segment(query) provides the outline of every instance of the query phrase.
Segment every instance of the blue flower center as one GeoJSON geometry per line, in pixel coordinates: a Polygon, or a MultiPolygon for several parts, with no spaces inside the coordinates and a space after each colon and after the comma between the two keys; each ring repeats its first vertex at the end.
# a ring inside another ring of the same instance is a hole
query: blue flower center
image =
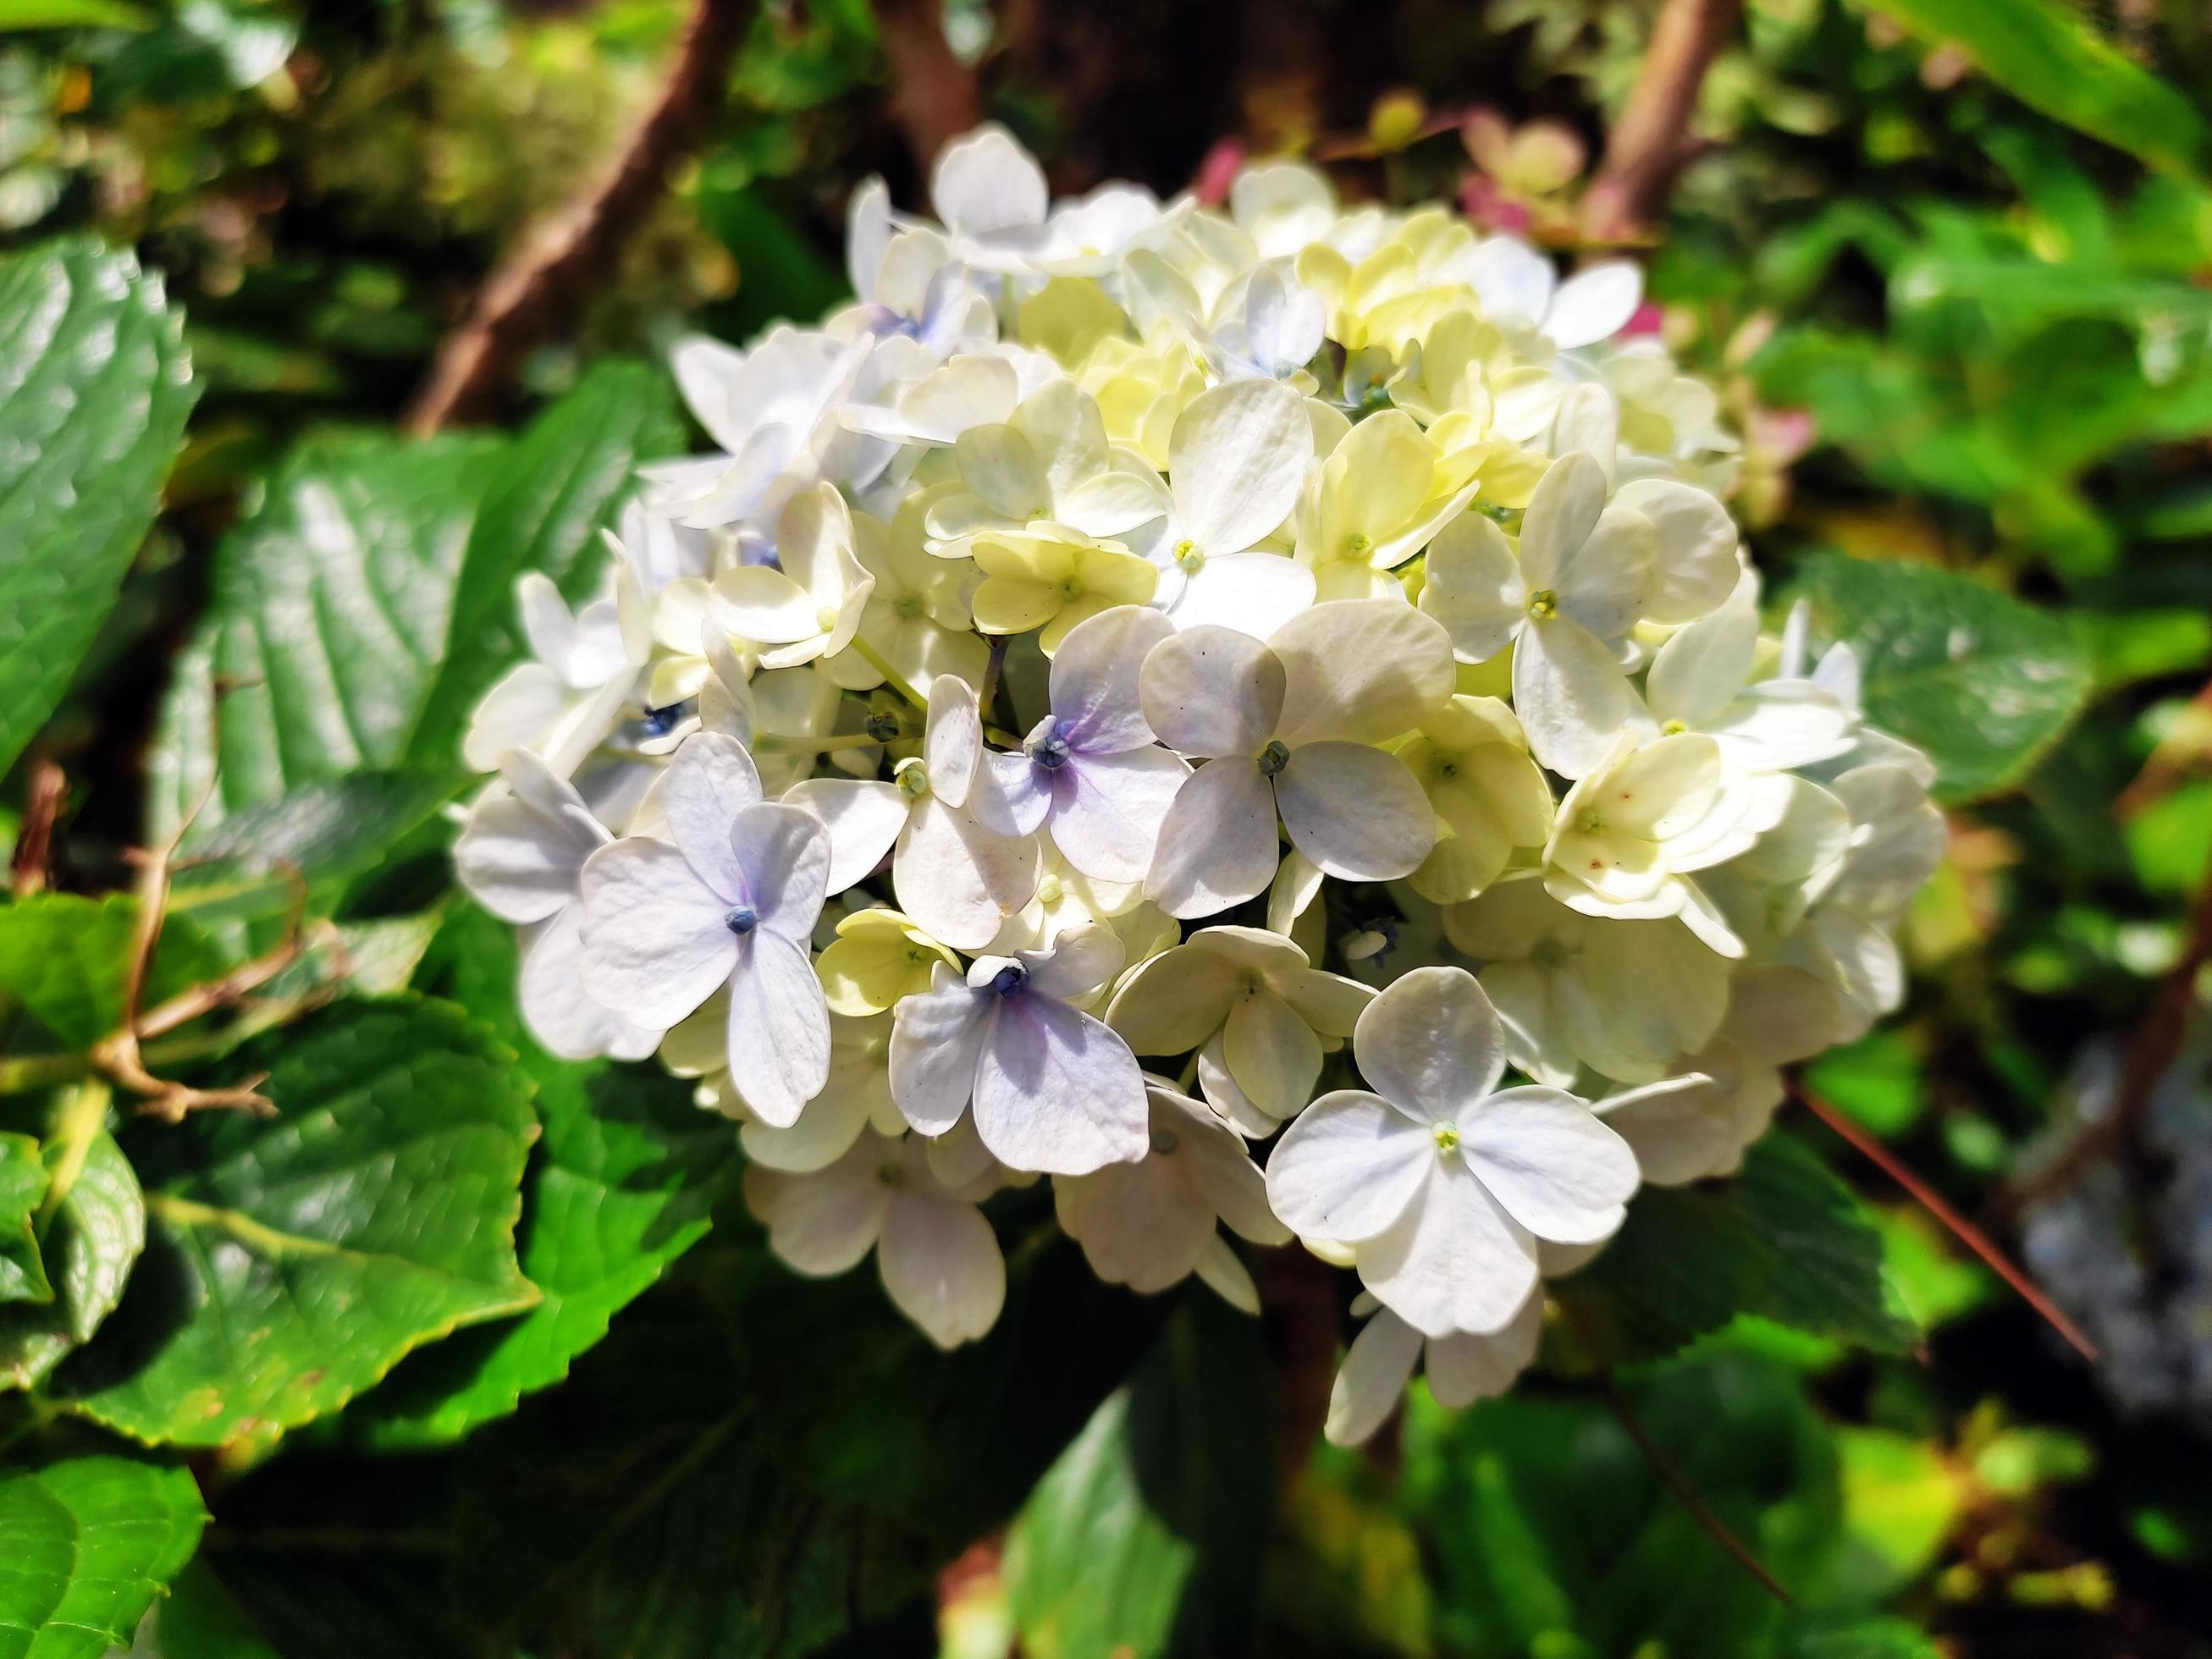
{"type": "Polygon", "coordinates": [[[758,920],[756,911],[749,906],[738,905],[726,911],[724,917],[725,926],[733,934],[741,937],[750,934],[757,927],[758,920]]]}
{"type": "Polygon", "coordinates": [[[646,711],[642,723],[646,732],[652,737],[665,736],[674,727],[681,715],[681,704],[673,704],[646,711]]]}
{"type": "Polygon", "coordinates": [[[1072,751],[1066,740],[1060,735],[1056,726],[1048,728],[1041,734],[1033,734],[1024,744],[1024,749],[1033,763],[1049,771],[1055,771],[1065,766],[1071,758],[1072,751]]]}
{"type": "Polygon", "coordinates": [[[991,981],[992,989],[1003,997],[1012,995],[1022,989],[1028,978],[1028,971],[1018,964],[1010,964],[998,971],[991,981]]]}

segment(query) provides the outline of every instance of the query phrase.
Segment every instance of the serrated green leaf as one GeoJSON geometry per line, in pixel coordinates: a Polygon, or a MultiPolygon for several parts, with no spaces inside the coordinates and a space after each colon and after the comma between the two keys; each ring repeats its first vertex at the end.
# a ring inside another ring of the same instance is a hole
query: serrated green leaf
{"type": "Polygon", "coordinates": [[[525,653],[514,600],[517,579],[532,570],[550,577],[573,606],[588,599],[605,564],[599,530],[613,526],[616,507],[630,494],[638,462],[675,453],[683,439],[670,376],[658,366],[617,361],[596,365],[569,393],[540,416],[498,460],[473,529],[454,595],[449,645],[410,750],[416,763],[436,769],[454,766],[473,705],[504,669],[525,653]]]}
{"type": "Polygon", "coordinates": [[[145,1608],[191,1556],[208,1517],[190,1473],[122,1457],[94,1456],[70,1459],[0,1474],[0,1659],[99,1659],[114,1645],[127,1644],[145,1608]]]}
{"type": "Polygon", "coordinates": [[[447,641],[454,588],[475,510],[499,443],[480,435],[449,435],[416,444],[379,436],[315,440],[301,446],[268,484],[262,502],[225,539],[216,555],[213,598],[199,629],[177,659],[149,770],[149,837],[164,840],[204,795],[207,798],[187,846],[204,845],[237,814],[359,772],[390,770],[403,761],[447,641]]]}
{"type": "Polygon", "coordinates": [[[1595,1261],[1556,1285],[1577,1339],[1609,1361],[1637,1360],[1665,1355],[1744,1313],[1849,1344],[1893,1352],[1909,1348],[1916,1335],[1891,1297],[1882,1273],[1883,1244],[1852,1194],[1802,1144],[1784,1133],[1771,1133],[1751,1147],[1740,1173],[1726,1182],[1691,1188],[1646,1188],[1631,1203],[1627,1222],[1595,1261]]]}
{"type": "Polygon", "coordinates": [[[2094,680],[2086,653],[2064,619],[1962,577],[1932,567],[1824,554],[1810,558],[1790,593],[1809,602],[1817,632],[1850,643],[1860,659],[1864,713],[1869,723],[1926,750],[1938,769],[1937,794],[1946,801],[1967,801],[2015,783],[2063,732],[2084,704],[2094,680]]]}
{"type": "Polygon", "coordinates": [[[2144,68],[2098,33],[2087,20],[2057,0],[1876,0],[1876,8],[1926,41],[1959,48],[1989,78],[2046,116],[2135,155],[2150,166],[2200,180],[2212,177],[2212,126],[2189,96],[2144,68]]]}
{"type": "Polygon", "coordinates": [[[49,1186],[49,1176],[36,1139],[22,1133],[0,1133],[0,1302],[52,1303],[54,1292],[46,1272],[34,1226],[34,1218],[49,1186]]]}
{"type": "Polygon", "coordinates": [[[0,1389],[36,1386],[73,1349],[89,1340],[116,1308],[144,1243],[146,1222],[142,1189],[128,1159],[104,1128],[106,1094],[96,1086],[77,1098],[99,1109],[95,1114],[71,1114],[41,1150],[51,1181],[39,1224],[43,1255],[54,1293],[50,1302],[0,1306],[0,1389]]]}
{"type": "Polygon", "coordinates": [[[505,1048],[446,1004],[396,1000],[343,1004],[270,1042],[265,1094],[278,1108],[274,1118],[202,1117],[133,1139],[148,1189],[148,1254],[110,1326],[56,1378],[56,1392],[84,1414],[140,1440],[193,1445],[260,1444],[346,1402],[413,1349],[461,1326],[527,1309],[538,1295],[518,1269],[513,1247],[524,1159],[534,1133],[526,1083],[505,1048]]]}
{"type": "Polygon", "coordinates": [[[1044,1659],[1146,1659],[1168,1654],[1209,1655],[1233,1650],[1255,1619],[1261,1547],[1270,1520],[1275,1480],[1265,1413],[1249,1408],[1267,1392],[1256,1324],[1210,1299],[1187,1299],[1171,1320],[1153,1354],[1129,1384],[1109,1398],[1039,1484],[1008,1535],[1003,1569],[1023,1652],[1044,1659]]]}
{"type": "Polygon", "coordinates": [[[449,1443],[485,1421],[514,1412],[522,1395],[562,1380],[574,1358],[603,1339],[611,1316],[655,1281],[665,1267],[707,1234],[712,1206],[732,1190],[741,1167],[735,1130],[728,1121],[694,1105],[690,1085],[651,1066],[567,1063],[544,1053],[523,1030],[515,999],[519,964],[511,930],[472,908],[454,919],[442,947],[465,954],[453,988],[460,1000],[520,1053],[524,1069],[538,1082],[537,1107],[544,1131],[526,1176],[520,1259],[544,1299],[521,1318],[462,1333],[410,1358],[347,1414],[348,1436],[380,1449],[449,1443]]]}
{"type": "MultiPolygon", "coordinates": [[[[97,900],[70,894],[44,893],[0,908],[0,992],[15,998],[67,1048],[83,1048],[116,1030],[122,1022],[125,984],[137,912],[135,897],[113,893],[97,900]]],[[[142,996],[142,1007],[152,1007],[172,994],[222,970],[223,963],[213,945],[190,923],[165,926],[142,996]]]]}
{"type": "Polygon", "coordinates": [[[0,260],[0,774],[6,771],[57,705],[108,610],[157,508],[161,485],[177,453],[196,394],[176,315],[167,309],[160,280],[142,274],[133,256],[70,240],[0,260]]]}

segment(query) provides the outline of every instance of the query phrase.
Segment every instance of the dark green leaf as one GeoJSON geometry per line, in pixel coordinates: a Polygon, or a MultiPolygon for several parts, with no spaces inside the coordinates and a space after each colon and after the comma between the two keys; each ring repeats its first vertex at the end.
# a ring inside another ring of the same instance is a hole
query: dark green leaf
{"type": "Polygon", "coordinates": [[[593,368],[568,395],[548,410],[501,456],[485,491],[454,594],[450,641],[410,746],[410,759],[433,769],[453,767],[475,702],[524,650],[516,611],[516,580],[531,570],[550,576],[574,606],[588,598],[605,564],[599,530],[613,526],[616,507],[630,492],[637,463],[673,453],[683,441],[670,376],[659,367],[611,361],[593,368]]]}
{"type": "Polygon", "coordinates": [[[102,1126],[106,1095],[102,1091],[78,1097],[100,1108],[99,1117],[69,1117],[42,1150],[51,1182],[40,1224],[44,1257],[54,1293],[51,1302],[0,1306],[0,1389],[35,1386],[75,1347],[88,1340],[118,1305],[145,1240],[146,1218],[143,1194],[132,1166],[102,1126]]]}
{"type": "Polygon", "coordinates": [[[1825,554],[1811,559],[1793,593],[1809,601],[1817,632],[1852,645],[1862,665],[1864,714],[1871,725],[1923,748],[1936,764],[1939,796],[1952,802],[1972,799],[2015,783],[2061,735],[2082,708],[2093,680],[2086,653],[2063,619],[1964,578],[1931,567],[1825,554]]]}
{"type": "Polygon", "coordinates": [[[1736,1177],[1693,1188],[1646,1188],[1632,1203],[1626,1225],[1593,1264],[1557,1285],[1577,1338],[1607,1359],[1632,1360],[1666,1354],[1742,1314],[1758,1316],[1798,1330],[1886,1352],[1902,1352],[1915,1335],[1890,1297],[1882,1273],[1883,1244],[1855,1198],[1813,1153],[1787,1134],[1771,1133],[1753,1146],[1736,1177]]]}
{"type": "Polygon", "coordinates": [[[2136,156],[2148,165],[2201,180],[2212,177],[2212,127],[2190,97],[2151,73],[2099,34],[2087,19],[2058,0],[1879,0],[1879,9],[1927,41],[1959,47],[1990,79],[2045,115],[2136,156]]]}
{"type": "Polygon", "coordinates": [[[355,773],[392,769],[404,760],[446,645],[453,595],[471,520],[498,443],[482,436],[447,436],[420,444],[368,437],[313,441],[299,449],[217,551],[212,600],[198,632],[178,659],[150,769],[151,835],[166,837],[215,783],[193,832],[196,849],[237,814],[355,773]]]}
{"type": "MultiPolygon", "coordinates": [[[[67,1048],[83,1048],[118,1029],[123,1020],[125,986],[137,910],[135,898],[119,893],[95,900],[74,895],[43,893],[0,908],[0,992],[15,998],[67,1048]]],[[[223,968],[219,956],[198,931],[185,923],[166,927],[142,996],[142,1007],[149,1007],[223,968]]]]}
{"type": "Polygon", "coordinates": [[[131,1652],[133,1659],[282,1659],[276,1650],[263,1640],[242,1609],[202,1558],[194,1559],[175,1577],[166,1597],[153,1611],[131,1652]]]}
{"type": "Polygon", "coordinates": [[[90,1455],[0,1474],[0,1659],[99,1659],[113,1645],[127,1644],[143,1613],[192,1553],[207,1516],[190,1473],[119,1457],[90,1455]]]}
{"type": "Polygon", "coordinates": [[[271,1042],[266,1092],[277,1116],[202,1118],[156,1130],[133,1143],[148,1187],[149,1250],[113,1322],[58,1382],[79,1411],[140,1440],[198,1445],[262,1443],[337,1407],[380,1378],[404,1354],[463,1325],[522,1310],[538,1300],[513,1254],[524,1158],[533,1134],[526,1082],[506,1049],[447,1005],[397,1000],[343,1004],[271,1042]]]}
{"type": "Polygon", "coordinates": [[[52,1303],[53,1291],[46,1272],[34,1226],[35,1216],[49,1187],[49,1176],[36,1140],[28,1135],[0,1133],[0,1302],[52,1303]]]}
{"type": "Polygon", "coordinates": [[[1274,1475],[1265,1401],[1265,1369],[1255,1323],[1210,1298],[1190,1298],[1177,1311],[1143,1370],[1103,1405],[1040,1483],[1008,1536],[1004,1570],[1023,1651],[1042,1659],[1138,1659],[1166,1654],[1212,1655],[1234,1650],[1255,1619],[1261,1545],[1272,1515],[1274,1475]]]}
{"type": "Polygon", "coordinates": [[[161,484],[176,455],[196,394],[176,316],[167,309],[160,280],[143,275],[130,253],[112,253],[88,241],[70,240],[0,261],[0,772],[5,771],[57,705],[109,607],[157,509],[161,484]]]}

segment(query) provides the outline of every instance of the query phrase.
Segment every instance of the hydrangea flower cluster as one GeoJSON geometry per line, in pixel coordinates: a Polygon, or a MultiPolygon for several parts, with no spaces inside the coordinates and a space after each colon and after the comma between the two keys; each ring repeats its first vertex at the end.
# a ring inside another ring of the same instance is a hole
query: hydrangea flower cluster
{"type": "Polygon", "coordinates": [[[456,856],[467,890],[523,932],[522,1003],[534,1032],[559,1055],[659,1056],[741,1128],[748,1200],[778,1255],[802,1274],[842,1273],[871,1254],[896,1307],[946,1347],[987,1333],[1004,1299],[1005,1261],[982,1201],[1048,1178],[1058,1221],[1103,1279],[1158,1292],[1194,1274],[1241,1309],[1259,1305],[1237,1238],[1304,1247],[1358,1273],[1369,1319],[1345,1360],[1328,1432],[1354,1441],[1381,1423],[1417,1364],[1447,1404],[1501,1391],[1536,1353],[1546,1283],[1602,1249],[1641,1182],[1679,1183],[1732,1171],[1781,1098],[1778,1067],[1861,1031],[1902,995],[1896,925],[1944,847],[1923,757],[1863,724],[1849,646],[1812,659],[1802,616],[1771,636],[1724,494],[1735,447],[1707,387],[1629,325],[1641,298],[1633,266],[1601,264],[1563,282],[1530,247],[1442,210],[1340,205],[1322,174],[1291,162],[1248,168],[1221,212],[1120,185],[1054,205],[1035,161],[993,126],[952,143],[934,168],[932,221],[897,214],[873,182],[851,204],[852,303],[815,328],[777,327],[744,352],[699,338],[676,350],[674,373],[714,453],[648,468],[613,546],[604,592],[575,611],[540,577],[520,595],[532,656],[484,697],[466,754],[496,778],[471,807],[456,856]]]}

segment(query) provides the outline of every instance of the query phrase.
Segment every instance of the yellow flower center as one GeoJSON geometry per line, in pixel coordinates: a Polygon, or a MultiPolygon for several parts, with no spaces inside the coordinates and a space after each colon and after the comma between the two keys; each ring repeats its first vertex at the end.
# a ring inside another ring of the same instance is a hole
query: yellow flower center
{"type": "Polygon", "coordinates": [[[1437,1123],[1433,1127],[1432,1134],[1436,1145],[1441,1152],[1449,1153],[1455,1150],[1460,1143],[1460,1133],[1455,1124],[1437,1123]]]}
{"type": "Polygon", "coordinates": [[[1679,720],[1669,720],[1663,724],[1661,729],[1662,736],[1671,736],[1681,734],[1687,730],[1686,724],[1679,720]]]}
{"type": "Polygon", "coordinates": [[[1528,616],[1538,620],[1550,620],[1558,615],[1558,599],[1554,591],[1548,589],[1540,589],[1530,594],[1528,603],[1528,616]]]}
{"type": "Polygon", "coordinates": [[[1195,574],[1204,567],[1206,556],[1190,538],[1184,538],[1176,544],[1174,552],[1175,563],[1188,574],[1195,574]]]}
{"type": "Polygon", "coordinates": [[[839,621],[839,612],[836,608],[825,605],[818,608],[816,613],[817,628],[824,634],[834,631],[839,621]]]}

